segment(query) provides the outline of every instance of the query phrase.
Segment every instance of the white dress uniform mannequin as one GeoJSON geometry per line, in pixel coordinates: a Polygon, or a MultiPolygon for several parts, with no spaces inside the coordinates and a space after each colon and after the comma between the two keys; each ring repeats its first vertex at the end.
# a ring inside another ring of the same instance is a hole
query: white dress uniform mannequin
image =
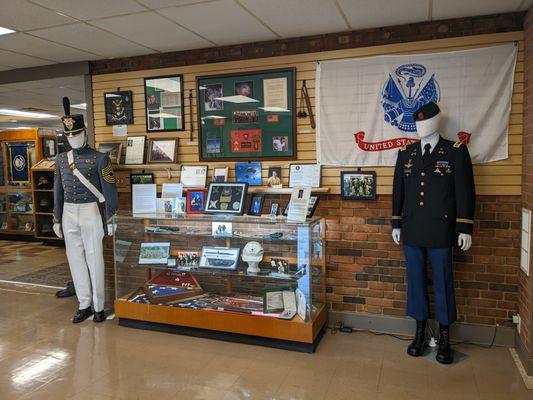
{"type": "MultiPolygon", "coordinates": [[[[86,133],[82,115],[70,115],[69,101],[65,97],[64,104],[66,116],[62,118],[66,136],[72,150],[66,153],[59,154],[56,158],[56,173],[54,181],[54,231],[58,237],[64,237],[69,265],[79,303],[79,309],[73,319],[74,323],[82,322],[93,314],[92,305],[95,314],[94,321],[101,322],[106,319],[104,311],[104,276],[103,241],[104,233],[102,217],[99,204],[105,203],[106,219],[110,220],[117,208],[118,196],[109,156],[88,147],[86,133]]],[[[113,235],[112,225],[108,224],[108,234],[113,235]]]]}

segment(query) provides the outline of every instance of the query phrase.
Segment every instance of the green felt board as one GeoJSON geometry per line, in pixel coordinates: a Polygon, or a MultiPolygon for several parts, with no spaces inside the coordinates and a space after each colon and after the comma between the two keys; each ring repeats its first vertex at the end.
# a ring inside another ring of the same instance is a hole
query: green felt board
{"type": "Polygon", "coordinates": [[[233,159],[247,160],[256,159],[281,158],[294,159],[296,155],[296,149],[294,148],[295,122],[294,69],[261,72],[237,75],[226,75],[206,77],[199,77],[197,81],[199,97],[198,102],[200,113],[200,152],[202,160],[233,159]],[[288,112],[266,112],[258,107],[264,107],[263,79],[286,78],[287,86],[287,106],[288,112]],[[226,97],[235,95],[235,83],[252,82],[253,90],[252,98],[259,101],[247,103],[215,102],[210,107],[206,103],[207,89],[201,89],[222,83],[222,96],[226,97]],[[261,151],[232,151],[231,130],[256,130],[261,129],[261,151]],[[233,111],[257,110],[257,122],[233,124],[233,111]],[[274,151],[274,141],[275,137],[286,137],[286,151],[274,151]],[[223,125],[216,125],[212,116],[225,117],[223,125]],[[267,116],[280,119],[276,122],[267,122],[267,116]],[[223,110],[218,109],[222,103],[223,110]],[[208,141],[210,145],[208,152],[208,141]]]}

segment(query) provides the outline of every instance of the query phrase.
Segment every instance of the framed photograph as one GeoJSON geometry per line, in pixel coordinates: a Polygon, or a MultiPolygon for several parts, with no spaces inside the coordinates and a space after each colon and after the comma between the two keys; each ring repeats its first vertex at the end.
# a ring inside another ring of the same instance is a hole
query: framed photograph
{"type": "Polygon", "coordinates": [[[177,139],[149,139],[148,145],[149,147],[148,159],[148,163],[176,163],[176,149],[177,139]]]}
{"type": "Polygon", "coordinates": [[[139,264],[167,264],[170,251],[170,242],[165,242],[163,243],[141,243],[139,259],[139,264]]]}
{"type": "Polygon", "coordinates": [[[321,181],[321,164],[290,164],[289,173],[289,187],[291,188],[295,186],[309,186],[315,188],[320,187],[321,181]]]}
{"type": "Polygon", "coordinates": [[[130,186],[136,184],[153,184],[154,182],[154,177],[153,173],[130,173],[130,186]]]}
{"type": "Polygon", "coordinates": [[[145,148],[146,136],[131,136],[127,138],[126,146],[125,165],[135,165],[144,164],[145,160],[145,148]]]}
{"type": "Polygon", "coordinates": [[[267,186],[274,188],[282,188],[281,171],[281,167],[269,167],[268,170],[267,186]]]}
{"type": "Polygon", "coordinates": [[[216,214],[229,214],[242,215],[244,210],[244,203],[247,192],[248,184],[240,182],[232,183],[228,182],[224,183],[213,182],[209,184],[206,203],[205,213],[216,214]]]}
{"type": "Polygon", "coordinates": [[[376,171],[341,171],[341,196],[343,200],[376,200],[376,171]]]}
{"type": "Polygon", "coordinates": [[[230,222],[224,222],[218,221],[216,222],[212,222],[212,236],[217,237],[229,237],[233,236],[232,223],[230,222]]]}
{"type": "Polygon", "coordinates": [[[108,92],[104,93],[104,98],[106,121],[106,125],[126,125],[133,124],[133,103],[132,99],[133,93],[132,91],[117,91],[113,92],[108,92]]]}
{"type": "Polygon", "coordinates": [[[213,182],[227,182],[229,169],[226,165],[222,167],[214,167],[213,174],[213,182]]]}
{"type": "Polygon", "coordinates": [[[263,160],[294,160],[296,156],[296,72],[295,68],[286,68],[196,77],[199,136],[198,144],[200,161],[214,161],[218,160],[247,161],[252,159],[263,160]]]}
{"type": "Polygon", "coordinates": [[[164,76],[145,78],[144,81],[146,114],[146,126],[147,132],[179,131],[184,130],[184,116],[183,79],[183,75],[172,75],[168,76],[164,76]]]}
{"type": "Polygon", "coordinates": [[[206,203],[206,189],[200,189],[191,189],[187,190],[186,197],[186,214],[202,214],[204,211],[206,203]]]}
{"type": "Polygon", "coordinates": [[[239,162],[235,164],[236,174],[236,178],[237,182],[245,182],[251,186],[262,186],[262,167],[260,162],[239,162]]]}
{"type": "Polygon", "coordinates": [[[106,143],[100,143],[98,146],[98,151],[108,155],[112,164],[120,164],[121,159],[122,147],[122,142],[108,142],[106,143]]]}
{"type": "MultiPolygon", "coordinates": [[[[319,200],[320,200],[320,196],[315,195],[311,195],[309,199],[309,203],[306,218],[310,218],[313,216],[318,204],[319,200]]],[[[288,214],[290,203],[284,208],[282,215],[287,216],[288,214]]]]}
{"type": "Polygon", "coordinates": [[[230,269],[235,270],[237,267],[240,250],[239,248],[219,247],[215,247],[205,246],[202,248],[202,252],[199,264],[200,269],[201,268],[230,269]]]}
{"type": "Polygon", "coordinates": [[[43,151],[43,156],[47,159],[54,159],[57,153],[57,138],[53,137],[41,137],[41,144],[43,151]]]}
{"type": "Polygon", "coordinates": [[[270,212],[270,216],[277,216],[279,212],[279,203],[272,203],[271,205],[270,212]]]}
{"type": "Polygon", "coordinates": [[[265,196],[263,195],[265,194],[253,194],[251,198],[250,209],[249,207],[248,215],[259,216],[261,215],[265,196]]]}
{"type": "Polygon", "coordinates": [[[178,267],[197,267],[200,259],[200,252],[194,251],[176,251],[171,254],[176,256],[176,263],[178,267]]]}
{"type": "Polygon", "coordinates": [[[205,187],[207,182],[207,175],[208,167],[207,165],[197,166],[182,165],[180,172],[180,180],[184,187],[205,187]]]}

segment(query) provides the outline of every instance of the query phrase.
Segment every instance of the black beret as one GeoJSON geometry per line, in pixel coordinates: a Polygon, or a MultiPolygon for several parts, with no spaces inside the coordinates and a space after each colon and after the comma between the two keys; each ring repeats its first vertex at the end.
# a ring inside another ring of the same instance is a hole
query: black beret
{"type": "Polygon", "coordinates": [[[419,121],[428,119],[432,118],[438,114],[440,113],[440,109],[436,103],[432,102],[428,102],[419,108],[413,115],[413,116],[414,121],[419,121]]]}

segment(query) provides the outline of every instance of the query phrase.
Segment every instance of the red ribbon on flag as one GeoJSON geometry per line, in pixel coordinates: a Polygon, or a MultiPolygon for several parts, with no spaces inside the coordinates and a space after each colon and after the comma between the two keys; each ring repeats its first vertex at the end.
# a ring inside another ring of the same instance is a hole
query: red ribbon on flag
{"type": "Polygon", "coordinates": [[[419,139],[405,138],[395,138],[383,141],[375,142],[368,142],[364,141],[365,132],[360,131],[354,134],[355,140],[357,145],[361,150],[366,151],[380,151],[389,150],[397,148],[400,148],[419,141],[419,139]]]}

